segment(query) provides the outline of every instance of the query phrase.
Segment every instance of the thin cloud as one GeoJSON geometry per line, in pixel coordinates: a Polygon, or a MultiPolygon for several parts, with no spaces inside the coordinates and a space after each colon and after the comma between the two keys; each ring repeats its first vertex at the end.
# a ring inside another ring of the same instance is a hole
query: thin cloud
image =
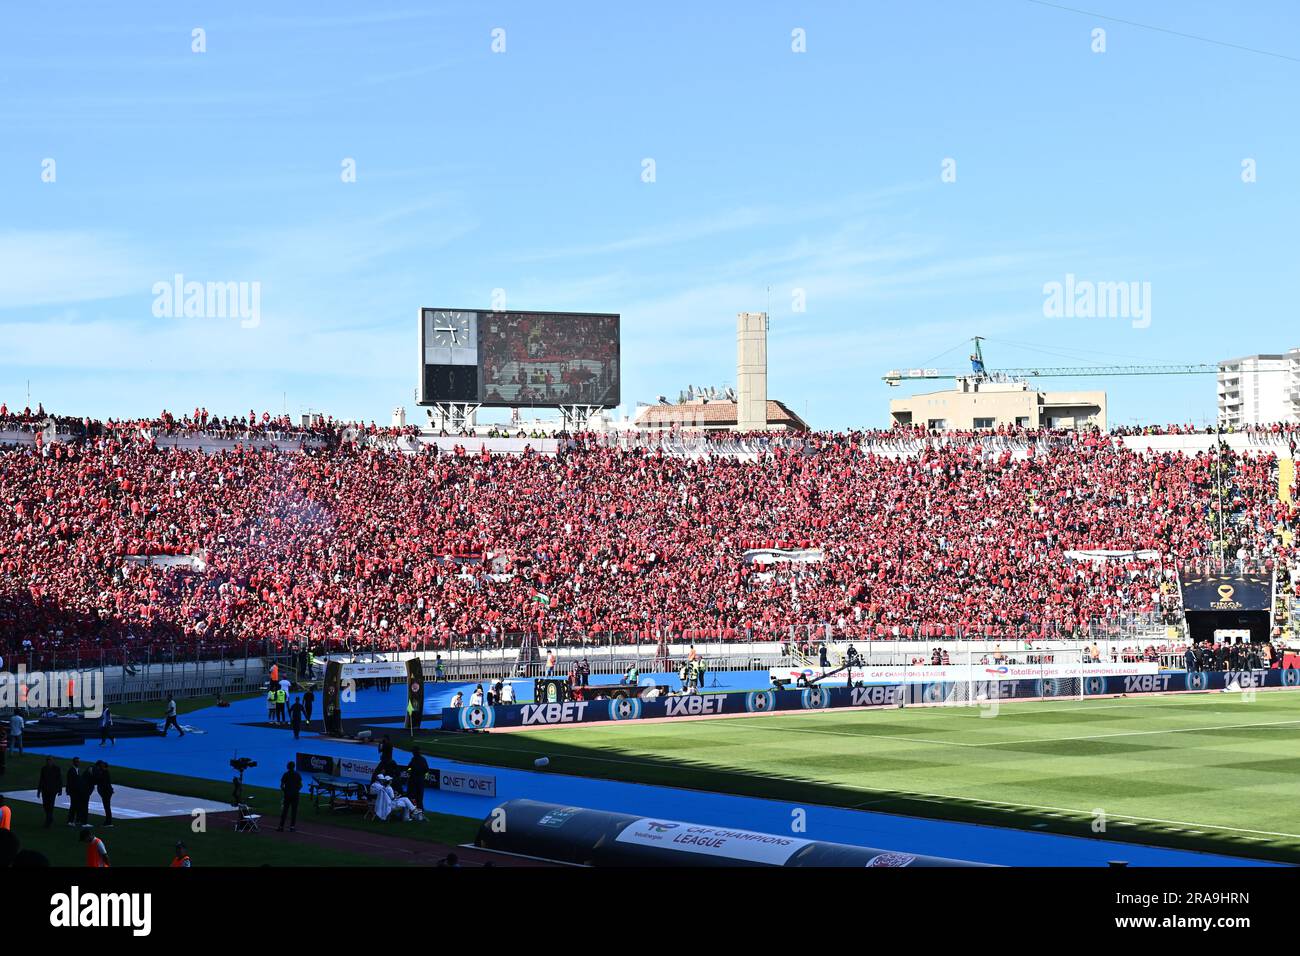
{"type": "Polygon", "coordinates": [[[126,237],[91,231],[33,231],[12,230],[0,233],[0,310],[110,299],[146,290],[158,274],[155,254],[126,237]]]}

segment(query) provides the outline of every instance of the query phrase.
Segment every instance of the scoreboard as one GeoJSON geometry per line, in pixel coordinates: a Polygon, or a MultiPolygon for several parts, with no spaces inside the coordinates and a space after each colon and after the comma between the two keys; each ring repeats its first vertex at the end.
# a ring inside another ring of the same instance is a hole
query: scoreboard
{"type": "Polygon", "coordinates": [[[475,403],[487,407],[555,407],[578,405],[610,408],[620,404],[620,315],[614,314],[421,308],[419,315],[420,374],[418,404],[475,403]]]}

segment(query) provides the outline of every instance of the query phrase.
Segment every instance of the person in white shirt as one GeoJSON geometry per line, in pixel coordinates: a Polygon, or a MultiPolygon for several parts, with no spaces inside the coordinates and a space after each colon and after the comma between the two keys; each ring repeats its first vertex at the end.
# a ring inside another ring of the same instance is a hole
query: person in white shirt
{"type": "Polygon", "coordinates": [[[20,754],[24,753],[23,741],[23,737],[25,725],[25,720],[19,712],[15,711],[10,720],[9,749],[13,752],[20,754]]]}
{"type": "Polygon", "coordinates": [[[370,792],[375,800],[375,817],[386,822],[390,816],[395,816],[399,821],[423,820],[423,814],[410,799],[404,796],[398,797],[391,786],[391,776],[380,774],[370,786],[370,792]]]}
{"type": "Polygon", "coordinates": [[[478,684],[471,696],[470,701],[471,706],[482,705],[484,701],[484,692],[481,684],[478,684]]]}
{"type": "Polygon", "coordinates": [[[504,682],[501,689],[500,700],[501,704],[514,704],[514,693],[512,684],[509,682],[504,682]]]}
{"type": "Polygon", "coordinates": [[[455,708],[459,708],[463,706],[463,692],[457,691],[454,695],[449,704],[450,707],[455,708]]]}

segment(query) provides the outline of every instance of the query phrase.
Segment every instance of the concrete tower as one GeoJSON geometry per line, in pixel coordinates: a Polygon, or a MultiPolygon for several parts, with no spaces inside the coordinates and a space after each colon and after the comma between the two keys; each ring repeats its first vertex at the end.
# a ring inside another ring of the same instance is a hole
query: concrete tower
{"type": "Polygon", "coordinates": [[[743,312],[738,314],[737,359],[737,429],[741,431],[754,431],[767,429],[767,340],[768,314],[743,312]]]}

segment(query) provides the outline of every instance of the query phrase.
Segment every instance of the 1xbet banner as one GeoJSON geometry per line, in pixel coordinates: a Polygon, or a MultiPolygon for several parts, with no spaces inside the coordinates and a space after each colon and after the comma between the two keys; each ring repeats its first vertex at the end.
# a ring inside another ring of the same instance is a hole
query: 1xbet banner
{"type": "Polygon", "coordinates": [[[633,720],[752,714],[781,711],[953,703],[967,706],[973,699],[986,701],[1078,696],[1080,679],[1085,696],[1217,690],[1230,686],[1253,688],[1300,686],[1300,670],[1185,672],[1077,678],[1023,679],[972,684],[944,682],[868,685],[860,687],[818,687],[719,694],[673,696],[651,700],[637,698],[449,708],[442,711],[442,730],[488,731],[496,727],[523,727],[633,720]]]}

